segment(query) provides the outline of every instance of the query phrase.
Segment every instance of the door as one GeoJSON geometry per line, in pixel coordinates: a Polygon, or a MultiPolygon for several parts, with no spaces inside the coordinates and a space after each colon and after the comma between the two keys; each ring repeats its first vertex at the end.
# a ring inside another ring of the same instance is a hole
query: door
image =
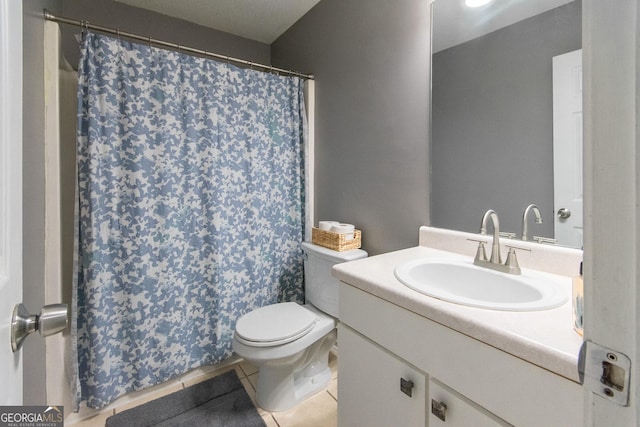
{"type": "Polygon", "coordinates": [[[582,128],[583,118],[582,93],[582,50],[577,50],[553,58],[553,143],[554,165],[554,236],[559,244],[579,248],[583,246],[583,184],[582,128]]]}
{"type": "Polygon", "coordinates": [[[341,379],[338,383],[338,391],[340,402],[338,406],[338,425],[343,427],[360,426],[396,426],[411,427],[426,425],[426,380],[425,375],[359,334],[347,326],[340,324],[338,333],[340,338],[340,362],[338,366],[338,375],[341,379]]]}
{"type": "Polygon", "coordinates": [[[10,326],[13,306],[22,301],[22,2],[13,0],[0,0],[0,296],[0,382],[0,405],[21,405],[23,393],[22,384],[22,359],[20,351],[13,354],[10,343],[10,326]]]}
{"type": "Polygon", "coordinates": [[[503,427],[510,426],[510,424],[490,413],[485,409],[474,403],[434,378],[430,378],[428,388],[429,395],[427,402],[431,407],[428,423],[430,427],[464,426],[483,427],[503,427]]]}
{"type": "Polygon", "coordinates": [[[640,77],[640,5],[637,1],[621,0],[584,0],[582,4],[585,89],[585,183],[585,218],[586,222],[584,254],[585,278],[584,339],[625,354],[631,359],[631,377],[629,406],[621,406],[595,393],[593,389],[584,388],[585,404],[585,426],[640,426],[640,400],[638,393],[640,382],[640,290],[640,204],[640,131],[639,124],[640,77]]]}

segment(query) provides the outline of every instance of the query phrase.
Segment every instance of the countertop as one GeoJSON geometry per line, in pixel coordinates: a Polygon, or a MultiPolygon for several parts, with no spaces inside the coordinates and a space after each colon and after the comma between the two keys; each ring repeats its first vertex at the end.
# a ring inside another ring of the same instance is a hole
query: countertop
{"type": "Polygon", "coordinates": [[[501,311],[470,307],[444,301],[424,295],[405,286],[394,277],[394,269],[396,265],[413,259],[430,258],[453,258],[473,259],[465,255],[424,246],[420,246],[335,265],[332,271],[333,276],[346,283],[419,315],[571,380],[579,383],[578,356],[583,339],[572,329],[571,277],[555,275],[559,286],[563,286],[569,298],[565,304],[557,308],[547,310],[524,312],[501,311]]]}

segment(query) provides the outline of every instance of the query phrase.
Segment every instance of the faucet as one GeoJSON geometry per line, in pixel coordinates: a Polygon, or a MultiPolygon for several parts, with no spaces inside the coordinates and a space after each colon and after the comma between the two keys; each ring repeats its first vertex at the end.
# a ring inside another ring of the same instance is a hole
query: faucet
{"type": "Polygon", "coordinates": [[[478,266],[487,268],[505,273],[514,274],[521,274],[521,270],[517,261],[515,249],[531,250],[523,248],[518,248],[511,246],[506,246],[510,249],[506,261],[503,265],[501,256],[499,234],[500,236],[499,225],[499,221],[497,213],[494,210],[488,209],[483,216],[480,229],[480,234],[487,235],[487,224],[490,218],[493,225],[493,236],[491,256],[488,260],[487,258],[484,246],[486,242],[481,240],[468,239],[479,242],[476,256],[473,263],[478,266]]]}
{"type": "Polygon", "coordinates": [[[523,213],[522,224],[522,236],[521,240],[525,241],[528,240],[528,227],[527,218],[530,211],[533,211],[535,215],[535,223],[540,224],[543,222],[542,217],[540,210],[537,205],[533,204],[529,204],[525,209],[523,213]]]}
{"type": "Polygon", "coordinates": [[[500,251],[499,232],[499,220],[496,211],[489,209],[484,213],[481,224],[480,234],[487,234],[487,225],[488,219],[492,219],[493,229],[493,238],[491,256],[489,262],[496,264],[500,264],[502,261],[500,251]]]}

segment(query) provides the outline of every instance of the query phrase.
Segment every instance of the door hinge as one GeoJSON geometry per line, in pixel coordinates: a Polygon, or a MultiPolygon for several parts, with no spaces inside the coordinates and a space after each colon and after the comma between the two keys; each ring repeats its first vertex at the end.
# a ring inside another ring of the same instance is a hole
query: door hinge
{"type": "Polygon", "coordinates": [[[621,406],[629,406],[630,373],[631,361],[628,356],[618,351],[610,349],[589,341],[585,341],[582,346],[579,357],[579,370],[581,383],[592,392],[621,406]]]}

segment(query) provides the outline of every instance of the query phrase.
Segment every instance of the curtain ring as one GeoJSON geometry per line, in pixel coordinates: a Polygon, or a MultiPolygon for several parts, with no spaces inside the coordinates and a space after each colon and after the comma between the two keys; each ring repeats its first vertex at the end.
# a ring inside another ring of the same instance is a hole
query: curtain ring
{"type": "Polygon", "coordinates": [[[151,45],[151,38],[149,34],[148,37],[148,44],[149,48],[153,47],[151,45]]]}
{"type": "Polygon", "coordinates": [[[120,40],[120,31],[118,27],[116,30],[117,34],[117,38],[119,42],[120,40]]]}

